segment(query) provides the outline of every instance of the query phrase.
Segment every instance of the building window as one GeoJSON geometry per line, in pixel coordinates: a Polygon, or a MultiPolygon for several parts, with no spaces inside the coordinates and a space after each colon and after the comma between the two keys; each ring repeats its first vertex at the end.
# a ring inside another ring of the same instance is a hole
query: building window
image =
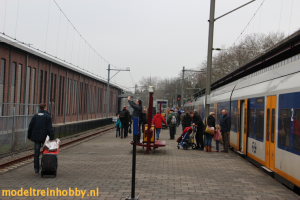
{"type": "Polygon", "coordinates": [[[58,113],[60,116],[61,111],[60,113],[61,108],[60,110],[61,106],[61,94],[62,96],[61,92],[61,88],[62,76],[60,76],[59,83],[59,92],[58,97],[59,95],[58,104],[58,113]]]}
{"type": "Polygon", "coordinates": [[[65,89],[64,82],[65,84],[64,80],[65,82],[65,77],[62,77],[62,99],[61,97],[62,100],[61,105],[62,103],[61,109],[61,113],[63,116],[64,112],[64,104],[63,106],[64,102],[64,96],[65,98],[64,94],[65,90],[63,89],[65,89]]]}
{"type": "Polygon", "coordinates": [[[47,71],[45,71],[44,75],[45,73],[44,84],[43,99],[43,103],[46,103],[47,99],[46,98],[47,91],[46,93],[47,89],[47,71]]]}
{"type": "Polygon", "coordinates": [[[0,76],[0,116],[4,115],[3,114],[3,106],[4,94],[5,78],[5,67],[6,61],[5,59],[1,59],[1,63],[0,76]]]}
{"type": "Polygon", "coordinates": [[[40,94],[39,103],[42,103],[43,101],[42,97],[44,96],[42,95],[43,89],[43,70],[40,70],[40,85],[39,83],[40,89],[40,94]]]}
{"type": "MultiPolygon", "coordinates": [[[[30,100],[30,104],[34,104],[35,100],[34,102],[35,92],[35,82],[36,74],[36,70],[37,69],[33,68],[32,76],[31,85],[31,91],[30,89],[31,93],[30,100]]],[[[31,114],[33,114],[34,110],[34,106],[31,106],[31,114]]]]}

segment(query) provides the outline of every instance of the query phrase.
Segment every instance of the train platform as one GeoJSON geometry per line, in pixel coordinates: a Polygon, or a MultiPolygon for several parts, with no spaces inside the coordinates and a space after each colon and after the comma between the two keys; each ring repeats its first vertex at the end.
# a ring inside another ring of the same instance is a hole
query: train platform
{"type": "MultiPolygon", "coordinates": [[[[141,200],[174,199],[248,199],[300,199],[298,195],[276,181],[259,169],[233,152],[225,153],[210,153],[203,151],[177,149],[176,140],[169,140],[169,131],[165,128],[161,133],[161,140],[166,140],[166,146],[153,150],[150,155],[145,155],[142,147],[137,147],[136,182],[136,197],[138,194],[141,200]]],[[[101,135],[90,138],[83,142],[61,149],[58,159],[58,169],[56,178],[49,177],[41,178],[40,174],[35,174],[32,160],[27,164],[0,174],[0,199],[77,199],[118,200],[125,199],[131,192],[132,147],[130,143],[132,139],[132,133],[128,138],[122,139],[117,137],[114,129],[101,135]],[[22,189],[23,196],[3,196],[3,192],[9,190],[13,195],[13,189],[17,193],[22,189]],[[35,194],[39,191],[39,196],[24,196],[24,191],[33,192],[34,188],[35,194]]],[[[179,137],[181,128],[179,126],[175,138],[179,137]]]]}

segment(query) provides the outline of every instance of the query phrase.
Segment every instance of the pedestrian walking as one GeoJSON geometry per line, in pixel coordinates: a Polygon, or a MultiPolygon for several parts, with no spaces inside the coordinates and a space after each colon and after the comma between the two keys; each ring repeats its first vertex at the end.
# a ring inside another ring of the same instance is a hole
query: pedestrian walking
{"type": "Polygon", "coordinates": [[[213,139],[215,140],[216,144],[216,151],[214,152],[219,152],[219,143],[221,132],[220,134],[221,127],[218,125],[216,125],[216,128],[213,139]]]}
{"type": "Polygon", "coordinates": [[[121,111],[119,116],[121,123],[122,126],[121,131],[121,138],[123,138],[123,132],[124,134],[124,138],[128,137],[128,129],[130,122],[130,115],[129,111],[128,111],[126,106],[124,106],[122,111],[121,111]]]}
{"type": "Polygon", "coordinates": [[[157,140],[159,140],[160,130],[161,132],[162,126],[162,122],[166,124],[167,124],[167,123],[162,115],[158,113],[158,114],[155,115],[152,121],[152,123],[155,127],[156,130],[157,140]]]}
{"type": "MultiPolygon", "coordinates": [[[[205,143],[206,151],[207,152],[212,152],[211,149],[211,144],[213,136],[213,135],[206,133],[205,143]]],[[[207,120],[207,125],[210,127],[215,129],[215,114],[214,112],[210,112],[208,117],[207,120]]]]}
{"type": "MultiPolygon", "coordinates": [[[[118,137],[118,132],[119,134],[119,138],[121,134],[121,130],[122,126],[121,121],[119,117],[119,115],[117,115],[117,121],[115,125],[116,129],[116,137],[118,137]]],[[[123,134],[122,137],[123,139],[123,134]]]]}
{"type": "Polygon", "coordinates": [[[173,140],[175,135],[177,122],[178,118],[176,112],[175,114],[173,109],[170,109],[170,113],[167,117],[167,123],[169,128],[170,134],[170,140],[173,140]]]}
{"type": "Polygon", "coordinates": [[[196,135],[196,145],[197,145],[195,149],[202,150],[204,149],[203,138],[203,133],[204,125],[202,119],[200,115],[196,113],[196,114],[192,111],[189,112],[190,117],[195,121],[193,122],[195,123],[191,124],[197,128],[196,135]]]}
{"type": "MultiPolygon", "coordinates": [[[[140,121],[142,114],[142,102],[141,100],[137,100],[135,104],[133,101],[132,101],[130,96],[128,96],[128,101],[129,105],[133,108],[132,117],[133,118],[138,117],[140,121]]],[[[140,127],[139,130],[138,141],[140,141],[140,137],[141,133],[140,132],[140,127]]]]}
{"type": "Polygon", "coordinates": [[[39,162],[40,150],[41,146],[45,141],[48,134],[49,137],[51,142],[52,141],[54,140],[54,135],[52,125],[52,121],[51,116],[46,110],[47,108],[45,103],[40,103],[39,106],[39,112],[33,116],[29,125],[27,138],[31,141],[35,142],[34,143],[34,153],[35,151],[34,160],[34,167],[35,173],[39,173],[40,165],[39,167],[39,162]]]}
{"type": "Polygon", "coordinates": [[[231,125],[231,121],[226,110],[222,110],[222,118],[220,122],[222,138],[223,140],[224,150],[221,151],[227,153],[228,153],[229,143],[229,137],[231,125]]]}

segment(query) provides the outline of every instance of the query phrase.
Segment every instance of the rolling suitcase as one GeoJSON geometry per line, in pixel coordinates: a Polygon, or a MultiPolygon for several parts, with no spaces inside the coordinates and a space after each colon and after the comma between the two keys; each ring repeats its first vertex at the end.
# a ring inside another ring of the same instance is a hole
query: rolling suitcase
{"type": "Polygon", "coordinates": [[[58,146],[56,150],[52,151],[44,147],[43,154],[41,161],[41,177],[43,177],[43,175],[52,175],[55,177],[56,177],[58,165],[58,158],[57,158],[59,151],[60,141],[58,141],[58,146]]]}
{"type": "Polygon", "coordinates": [[[42,156],[41,163],[41,177],[43,177],[43,175],[54,175],[52,176],[56,177],[58,164],[57,159],[57,155],[55,154],[45,154],[42,156]]]}

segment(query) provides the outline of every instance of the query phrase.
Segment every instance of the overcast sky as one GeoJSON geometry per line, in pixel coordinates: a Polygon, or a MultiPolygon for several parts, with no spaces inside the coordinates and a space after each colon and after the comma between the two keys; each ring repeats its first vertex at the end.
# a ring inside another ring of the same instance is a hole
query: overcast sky
{"type": "MultiPolygon", "coordinates": [[[[195,68],[207,57],[208,29],[208,22],[210,6],[210,0],[69,0],[55,0],[76,28],[86,40],[106,61],[119,68],[130,67],[131,72],[120,72],[113,81],[128,86],[133,86],[132,76],[135,82],[139,81],[142,76],[148,76],[171,77],[177,76],[184,65],[188,68],[195,68]]],[[[69,24],[65,17],[61,14],[53,0],[0,0],[0,31],[27,43],[33,44],[33,46],[61,58],[92,71],[107,78],[107,63],[93,53],[69,24]]],[[[244,34],[256,32],[263,33],[274,31],[284,31],[286,35],[300,28],[300,0],[266,0],[246,30],[244,34]]],[[[215,22],[214,47],[219,47],[223,45],[230,47],[246,26],[263,1],[258,0],[243,8],[215,22]]],[[[249,1],[250,0],[216,0],[215,18],[219,16],[249,1]]]]}

